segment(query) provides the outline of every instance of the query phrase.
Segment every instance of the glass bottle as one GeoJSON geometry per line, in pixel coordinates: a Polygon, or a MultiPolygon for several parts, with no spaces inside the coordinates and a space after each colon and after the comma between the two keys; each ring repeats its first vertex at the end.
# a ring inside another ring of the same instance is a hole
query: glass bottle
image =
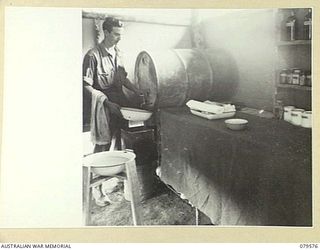
{"type": "Polygon", "coordinates": [[[274,107],[274,117],[277,119],[283,119],[284,108],[283,107],[283,102],[280,100],[276,100],[274,107]]]}
{"type": "Polygon", "coordinates": [[[312,79],[311,75],[311,71],[307,71],[306,73],[305,84],[307,86],[312,86],[311,77],[312,79]]]}
{"type": "Polygon", "coordinates": [[[283,103],[280,99],[278,102],[279,110],[279,119],[283,119],[284,109],[283,103]]]}
{"type": "Polygon", "coordinates": [[[288,75],[287,74],[288,70],[287,69],[283,69],[282,71],[281,69],[280,76],[280,84],[286,84],[287,82],[288,75]]]}
{"type": "Polygon", "coordinates": [[[295,85],[299,85],[300,75],[302,72],[302,70],[297,68],[294,68],[292,72],[292,84],[295,85]]]}
{"type": "Polygon", "coordinates": [[[302,71],[300,74],[299,80],[299,84],[302,86],[304,86],[306,82],[306,76],[304,72],[302,71]]]}
{"type": "Polygon", "coordinates": [[[307,40],[311,40],[312,36],[312,14],[311,9],[308,9],[308,13],[305,15],[304,20],[304,39],[307,40]]]}
{"type": "Polygon", "coordinates": [[[288,70],[287,73],[287,84],[292,84],[292,78],[293,70],[291,69],[292,70],[288,70]]]}
{"type": "Polygon", "coordinates": [[[292,41],[296,39],[296,29],[297,25],[296,23],[297,19],[296,18],[295,13],[292,9],[291,14],[287,19],[286,22],[286,36],[287,40],[292,41]]]}

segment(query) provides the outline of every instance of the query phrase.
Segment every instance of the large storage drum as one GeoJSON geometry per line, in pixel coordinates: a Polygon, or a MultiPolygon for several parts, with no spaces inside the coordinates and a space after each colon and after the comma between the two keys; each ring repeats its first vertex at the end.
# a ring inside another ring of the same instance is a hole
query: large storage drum
{"type": "Polygon", "coordinates": [[[175,49],[173,50],[147,51],[140,52],[136,59],[135,68],[135,83],[139,85],[139,88],[147,92],[146,101],[148,108],[161,107],[180,106],[185,104],[188,100],[192,99],[201,101],[210,100],[217,100],[215,101],[228,100],[234,94],[237,78],[234,73],[235,71],[228,71],[228,68],[233,67],[232,62],[227,54],[220,51],[191,49],[175,49]],[[213,70],[216,66],[217,70],[213,70]]]}

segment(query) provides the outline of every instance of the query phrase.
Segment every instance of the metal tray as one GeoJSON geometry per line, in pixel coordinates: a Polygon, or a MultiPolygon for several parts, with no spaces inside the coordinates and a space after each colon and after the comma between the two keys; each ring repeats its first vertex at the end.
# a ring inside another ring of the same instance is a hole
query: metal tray
{"type": "Polygon", "coordinates": [[[218,119],[226,118],[230,118],[234,116],[236,112],[237,111],[231,112],[227,112],[219,114],[215,114],[206,112],[202,112],[197,110],[190,109],[191,113],[198,116],[211,120],[218,119]]]}

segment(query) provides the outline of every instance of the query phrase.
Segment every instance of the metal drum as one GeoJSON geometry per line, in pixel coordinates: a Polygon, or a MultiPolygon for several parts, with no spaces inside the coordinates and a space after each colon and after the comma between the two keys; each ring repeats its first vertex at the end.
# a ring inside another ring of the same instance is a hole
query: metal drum
{"type": "Polygon", "coordinates": [[[146,91],[145,101],[148,108],[161,107],[181,106],[191,99],[202,101],[213,99],[217,100],[227,100],[233,95],[236,85],[236,81],[232,78],[234,74],[227,70],[232,66],[230,58],[224,53],[220,51],[192,49],[171,49],[173,50],[145,51],[140,52],[136,59],[135,68],[135,82],[139,88],[146,91]]]}

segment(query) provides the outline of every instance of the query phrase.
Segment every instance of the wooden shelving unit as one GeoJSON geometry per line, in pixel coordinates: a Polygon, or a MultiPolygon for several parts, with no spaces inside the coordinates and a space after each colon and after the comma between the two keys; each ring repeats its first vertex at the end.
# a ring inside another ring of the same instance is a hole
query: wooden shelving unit
{"type": "Polygon", "coordinates": [[[310,86],[293,85],[291,84],[277,84],[277,87],[280,88],[294,89],[298,90],[302,90],[311,91],[312,89],[312,87],[310,86]]]}
{"type": "Polygon", "coordinates": [[[275,81],[275,101],[281,100],[285,106],[291,105],[308,110],[312,109],[311,97],[312,95],[312,86],[305,86],[289,84],[280,84],[280,70],[297,68],[303,70],[304,72],[311,71],[312,47],[312,40],[303,40],[303,27],[304,17],[309,9],[301,8],[295,10],[297,21],[297,31],[296,36],[297,40],[290,41],[282,40],[285,29],[283,22],[290,15],[291,9],[279,9],[276,14],[278,36],[277,37],[278,41],[276,43],[277,47],[278,61],[275,71],[276,78],[275,81]]]}
{"type": "Polygon", "coordinates": [[[290,46],[305,45],[311,45],[311,40],[296,40],[292,41],[280,41],[278,42],[278,46],[290,46]]]}

